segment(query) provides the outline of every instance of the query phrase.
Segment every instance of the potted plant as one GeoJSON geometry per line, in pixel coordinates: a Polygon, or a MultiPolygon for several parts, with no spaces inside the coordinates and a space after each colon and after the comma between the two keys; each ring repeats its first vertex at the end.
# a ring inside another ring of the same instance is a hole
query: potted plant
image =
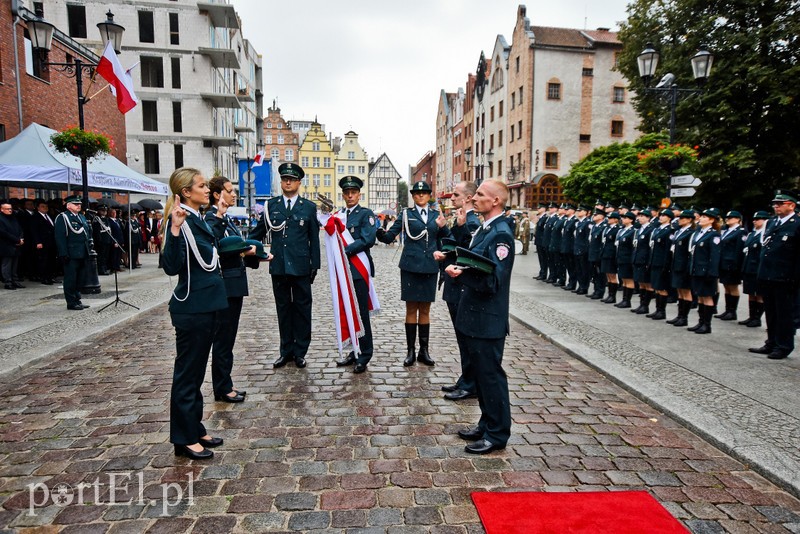
{"type": "Polygon", "coordinates": [[[78,127],[71,127],[51,135],[51,141],[52,145],[58,152],[67,153],[79,158],[84,157],[88,159],[109,153],[114,144],[112,140],[107,136],[99,132],[83,130],[78,127]]]}
{"type": "Polygon", "coordinates": [[[687,145],[679,144],[658,144],[656,148],[651,149],[638,154],[639,166],[644,171],[658,172],[658,168],[669,174],[682,167],[684,163],[696,160],[698,156],[698,147],[691,147],[687,145]]]}

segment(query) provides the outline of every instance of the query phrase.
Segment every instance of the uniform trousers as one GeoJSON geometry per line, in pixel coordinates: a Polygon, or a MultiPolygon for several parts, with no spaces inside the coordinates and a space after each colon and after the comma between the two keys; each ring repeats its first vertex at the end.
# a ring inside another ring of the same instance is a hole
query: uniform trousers
{"type": "Polygon", "coordinates": [[[605,290],[607,282],[607,278],[601,270],[601,263],[598,259],[598,261],[591,262],[592,281],[594,285],[595,291],[601,290],[605,290]]]}
{"type": "Polygon", "coordinates": [[[795,327],[793,317],[793,311],[796,294],[793,284],[787,283],[758,280],[758,293],[763,297],[767,331],[767,340],[765,345],[774,350],[778,350],[790,354],[794,348],[795,327]]]}
{"type": "Polygon", "coordinates": [[[78,304],[82,298],[79,289],[84,281],[86,266],[86,259],[69,259],[64,265],[63,289],[66,301],[68,306],[73,306],[78,304]]]}
{"type": "Polygon", "coordinates": [[[233,350],[237,334],[243,302],[243,296],[237,297],[227,297],[228,308],[217,312],[214,338],[212,348],[212,377],[213,389],[215,396],[226,395],[234,390],[231,375],[234,357],[233,350]]]}
{"type": "Polygon", "coordinates": [[[46,281],[54,279],[56,270],[55,261],[55,252],[52,248],[44,247],[40,249],[36,249],[36,257],[37,275],[41,281],[46,281]]]}
{"type": "Polygon", "coordinates": [[[511,419],[509,394],[507,376],[502,367],[502,361],[505,337],[494,339],[477,338],[464,335],[464,341],[474,367],[481,417],[477,427],[483,432],[483,438],[496,445],[505,446],[511,434],[511,419]]]}
{"type": "Polygon", "coordinates": [[[545,278],[547,277],[548,265],[548,252],[545,247],[536,242],[536,249],[540,267],[539,274],[540,277],[545,278]]]}
{"type": "Polygon", "coordinates": [[[209,355],[213,342],[217,312],[206,312],[204,313],[172,313],[171,318],[176,334],[176,357],[174,367],[170,406],[170,442],[177,445],[189,445],[198,443],[199,438],[208,434],[202,422],[203,408],[203,399],[201,391],[209,355]]]}
{"type": "Polygon", "coordinates": [[[575,256],[573,253],[563,253],[562,256],[562,260],[564,264],[565,280],[566,280],[568,276],[568,284],[573,285],[576,283],[575,256]]]}
{"type": "Polygon", "coordinates": [[[575,255],[575,273],[579,288],[584,290],[588,289],[591,278],[591,268],[588,259],[588,254],[575,255]]]}
{"type": "Polygon", "coordinates": [[[373,355],[373,339],[370,319],[369,314],[369,292],[367,284],[363,278],[354,276],[353,280],[355,292],[358,303],[360,317],[364,326],[365,334],[359,340],[359,345],[360,353],[357,357],[357,363],[368,365],[373,355]]]}
{"type": "Polygon", "coordinates": [[[454,327],[457,344],[459,351],[462,372],[456,383],[456,388],[475,394],[477,388],[474,373],[474,368],[470,358],[469,352],[465,344],[464,336],[455,327],[458,307],[458,303],[447,302],[449,314],[454,327]]]}
{"type": "Polygon", "coordinates": [[[311,340],[312,297],[310,276],[272,275],[272,284],[278,318],[280,341],[280,356],[295,358],[306,356],[311,340]]]}

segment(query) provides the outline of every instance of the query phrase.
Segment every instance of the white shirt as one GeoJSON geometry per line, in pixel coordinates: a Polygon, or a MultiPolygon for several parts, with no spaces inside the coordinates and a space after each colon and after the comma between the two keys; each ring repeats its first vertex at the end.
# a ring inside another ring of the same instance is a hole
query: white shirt
{"type": "Polygon", "coordinates": [[[504,215],[501,213],[485,221],[484,222],[482,226],[484,230],[489,228],[491,222],[504,215]]]}
{"type": "Polygon", "coordinates": [[[418,213],[424,222],[427,223],[428,220],[429,208],[427,205],[422,207],[418,205],[414,205],[418,213]]]}
{"type": "Polygon", "coordinates": [[[282,194],[284,205],[288,209],[290,209],[287,205],[290,200],[294,206],[295,205],[297,201],[298,195],[296,195],[293,197],[288,197],[282,194]]]}

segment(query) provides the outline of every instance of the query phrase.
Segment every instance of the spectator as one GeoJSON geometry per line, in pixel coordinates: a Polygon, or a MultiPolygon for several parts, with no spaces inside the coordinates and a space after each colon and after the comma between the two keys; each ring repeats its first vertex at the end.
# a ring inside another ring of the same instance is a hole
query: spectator
{"type": "Polygon", "coordinates": [[[7,202],[3,202],[0,206],[0,268],[5,285],[5,289],[12,290],[25,287],[19,283],[17,276],[17,268],[22,246],[24,245],[24,239],[22,227],[13,214],[13,209],[11,203],[7,202]]]}

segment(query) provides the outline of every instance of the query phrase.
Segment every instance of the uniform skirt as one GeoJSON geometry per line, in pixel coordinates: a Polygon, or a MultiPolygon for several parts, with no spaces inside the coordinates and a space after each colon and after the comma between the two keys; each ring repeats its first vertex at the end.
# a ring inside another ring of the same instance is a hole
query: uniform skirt
{"type": "Polygon", "coordinates": [[[606,274],[616,274],[617,270],[616,258],[603,258],[600,263],[601,267],[600,268],[601,273],[606,274]]]}
{"type": "Polygon", "coordinates": [[[718,292],[718,279],[713,277],[691,276],[691,290],[699,297],[712,297],[718,292]]]}
{"type": "Polygon", "coordinates": [[[759,294],[757,288],[757,274],[753,273],[754,274],[743,274],[743,292],[748,295],[752,295],[754,296],[759,294]]]}
{"type": "Polygon", "coordinates": [[[401,300],[415,302],[434,302],[436,294],[436,285],[438,273],[415,273],[404,270],[401,270],[401,300]]]}
{"type": "Polygon", "coordinates": [[[645,264],[646,265],[634,265],[634,270],[633,277],[635,282],[640,283],[650,283],[651,274],[649,266],[645,264]]]}
{"type": "Polygon", "coordinates": [[[686,272],[671,272],[671,287],[678,289],[689,289],[692,287],[691,276],[686,272]]]}
{"type": "Polygon", "coordinates": [[[650,283],[655,291],[662,291],[669,290],[671,287],[671,278],[669,268],[655,268],[651,270],[650,279],[650,283]]]}
{"type": "Polygon", "coordinates": [[[737,285],[742,283],[742,276],[740,271],[721,271],[719,281],[724,285],[737,285]]]}
{"type": "Polygon", "coordinates": [[[617,269],[617,273],[620,278],[627,279],[632,279],[634,276],[634,269],[633,264],[629,263],[619,263],[617,269]]]}

